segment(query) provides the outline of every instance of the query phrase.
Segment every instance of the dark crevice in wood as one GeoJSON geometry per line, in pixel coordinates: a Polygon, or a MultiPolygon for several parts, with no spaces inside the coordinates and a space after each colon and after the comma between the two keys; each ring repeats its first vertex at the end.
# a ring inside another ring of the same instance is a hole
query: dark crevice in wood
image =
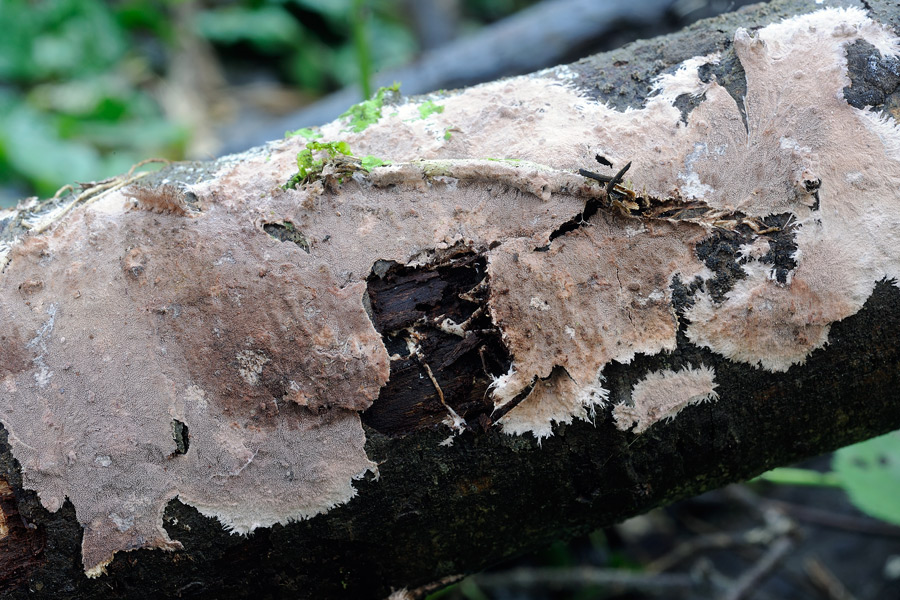
{"type": "Polygon", "coordinates": [[[459,249],[425,267],[409,267],[395,263],[378,262],[368,280],[368,294],[373,322],[391,356],[390,379],[373,405],[363,413],[363,422],[377,431],[390,435],[400,435],[442,424],[450,415],[447,405],[466,421],[469,428],[487,429],[493,422],[491,415],[493,405],[488,394],[488,387],[494,378],[508,372],[511,361],[498,329],[491,320],[487,308],[486,257],[467,249],[459,249]],[[453,324],[465,326],[464,337],[449,331],[453,324]],[[440,393],[428,373],[429,368],[440,389],[440,393]]]}
{"type": "Polygon", "coordinates": [[[183,455],[187,453],[190,445],[188,426],[183,422],[177,419],[173,419],[171,425],[172,425],[173,441],[175,442],[176,448],[175,452],[170,457],[178,455],[183,455]]]}
{"type": "Polygon", "coordinates": [[[19,512],[15,490],[6,479],[0,477],[0,594],[16,589],[18,585],[27,580],[32,570],[45,562],[44,551],[46,540],[45,531],[28,522],[19,512]]]}
{"type": "Polygon", "coordinates": [[[310,244],[306,237],[301,232],[297,230],[292,222],[288,221],[268,223],[263,225],[263,230],[272,237],[282,242],[289,242],[295,244],[308,254],[310,253],[310,244]]]}

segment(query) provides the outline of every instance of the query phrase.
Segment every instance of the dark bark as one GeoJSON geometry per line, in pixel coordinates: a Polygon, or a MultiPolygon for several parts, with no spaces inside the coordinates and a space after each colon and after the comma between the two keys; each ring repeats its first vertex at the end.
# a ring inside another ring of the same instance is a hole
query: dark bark
{"type": "MultiPolygon", "coordinates": [[[[447,314],[458,323],[472,317],[471,335],[462,339],[421,324],[423,359],[393,362],[390,383],[364,416],[369,457],[379,463],[380,478],[357,482],[357,498],[309,521],[259,530],[248,537],[230,535],[216,522],[174,499],[166,511],[165,526],[185,548],[175,552],[141,550],[118,554],[105,575],[92,581],[83,575],[80,553],[81,531],[69,502],[55,515],[44,510],[33,492],[23,489],[19,466],[10,454],[6,432],[0,429],[0,511],[9,534],[0,540],[0,591],[9,597],[132,598],[185,597],[239,597],[380,598],[401,587],[413,588],[451,576],[469,573],[554,540],[609,525],[652,508],[900,427],[900,289],[882,281],[861,312],[832,326],[828,346],[811,354],[806,364],[775,374],[732,362],[688,342],[682,332],[674,353],[637,357],[630,365],[609,364],[604,371],[613,404],[622,400],[628,389],[650,371],[700,363],[716,366],[719,402],[689,407],[673,422],[657,424],[641,436],[616,430],[607,409],[599,412],[595,422],[555,427],[555,435],[539,444],[532,438],[500,434],[485,393],[491,376],[504,372],[510,364],[498,332],[479,311],[485,301],[477,286],[484,276],[484,258],[474,253],[449,254],[435,267],[416,269],[379,263],[369,279],[371,314],[389,349],[401,342],[396,332],[426,318],[447,314]],[[441,396],[473,426],[449,446],[438,445],[447,435],[441,396]],[[429,369],[439,384],[441,394],[427,375],[429,369]]],[[[808,2],[781,2],[704,22],[676,36],[633,44],[625,49],[583,60],[572,67],[590,76],[591,94],[633,106],[645,97],[649,79],[692,55],[728,50],[733,27],[761,25],[816,6],[808,2]]],[[[725,288],[739,271],[733,269],[737,244],[719,239],[699,248],[725,288]]],[[[865,88],[877,89],[884,106],[893,106],[897,82],[861,77],[866,61],[852,59],[854,95],[865,98],[865,88]]],[[[875,18],[895,25],[900,12],[883,4],[871,2],[875,18]]],[[[721,62],[719,80],[738,80],[739,61],[721,62]]],[[[690,301],[689,289],[675,285],[676,306],[690,301]]],[[[791,253],[775,242],[771,259],[775,264],[791,253]]]]}

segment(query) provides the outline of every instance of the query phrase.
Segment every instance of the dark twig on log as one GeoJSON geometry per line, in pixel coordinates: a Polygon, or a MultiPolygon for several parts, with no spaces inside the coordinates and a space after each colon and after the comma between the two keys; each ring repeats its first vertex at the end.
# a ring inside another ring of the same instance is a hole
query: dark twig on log
{"type": "Polygon", "coordinates": [[[793,545],[792,541],[787,537],[783,537],[774,542],[759,561],[736,581],[734,586],[722,597],[726,600],[740,600],[756,589],[761,583],[777,566],[779,561],[786,555],[793,545]]]}

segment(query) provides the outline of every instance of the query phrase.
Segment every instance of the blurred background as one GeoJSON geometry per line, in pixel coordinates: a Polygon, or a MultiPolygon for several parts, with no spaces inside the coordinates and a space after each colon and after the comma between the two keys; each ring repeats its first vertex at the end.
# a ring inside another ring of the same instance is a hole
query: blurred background
{"type": "MultiPolygon", "coordinates": [[[[621,46],[633,40],[673,32],[694,21],[738,8],[748,2],[723,0],[345,0],[0,0],[0,209],[30,195],[49,196],[65,184],[97,180],[123,172],[143,158],[208,159],[283,137],[286,131],[328,122],[381,85],[399,82],[407,95],[463,86],[541,69],[621,46]]],[[[522,600],[612,598],[900,599],[900,436],[893,434],[791,468],[774,470],[757,481],[720,490],[548,547],[432,593],[431,600],[522,600]]]]}

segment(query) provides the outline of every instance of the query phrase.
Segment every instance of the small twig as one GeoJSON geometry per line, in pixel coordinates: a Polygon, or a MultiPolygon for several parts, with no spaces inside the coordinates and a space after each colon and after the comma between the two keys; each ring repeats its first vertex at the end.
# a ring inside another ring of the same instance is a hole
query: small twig
{"type": "Polygon", "coordinates": [[[723,595],[723,600],[740,600],[759,587],[765,579],[792,547],[794,543],[785,535],[774,542],[760,560],[735,581],[734,586],[723,595]]]}
{"type": "Polygon", "coordinates": [[[144,172],[133,176],[129,176],[125,179],[114,183],[99,193],[93,194],[83,202],[83,206],[87,206],[95,202],[111,193],[127,186],[148,175],[149,175],[149,172],[144,172]]]}
{"type": "Polygon", "coordinates": [[[66,184],[57,190],[57,192],[53,195],[52,199],[55,200],[59,199],[63,193],[67,191],[74,192],[74,187],[70,184],[66,184]]]}
{"type": "Polygon", "coordinates": [[[135,164],[131,167],[125,177],[131,177],[135,170],[147,164],[157,163],[161,163],[166,165],[171,164],[171,160],[164,158],[149,158],[141,161],[135,164]]]}
{"type": "Polygon", "coordinates": [[[107,184],[114,181],[118,179],[118,176],[110,177],[100,180],[85,182],[75,181],[81,191],[84,192],[89,189],[98,186],[107,184]]]}
{"type": "Polygon", "coordinates": [[[613,176],[609,176],[596,173],[580,168],[578,173],[583,176],[603,183],[607,183],[613,180],[613,176]]]}
{"type": "MultiPolygon", "coordinates": [[[[134,175],[135,170],[142,166],[152,163],[170,163],[169,159],[151,158],[139,162],[133,165],[125,175],[106,179],[100,182],[93,182],[89,184],[80,184],[83,191],[57,213],[53,213],[31,228],[33,233],[38,234],[44,232],[56,223],[60,222],[75,206],[80,204],[86,206],[91,204],[111,193],[129,185],[151,173],[145,172],[134,175]]],[[[58,199],[67,188],[74,192],[74,188],[70,185],[62,188],[54,195],[54,199],[58,199]]]]}
{"type": "Polygon", "coordinates": [[[595,154],[595,160],[600,164],[604,166],[611,167],[613,167],[613,163],[605,157],[599,154],[595,154]]]}
{"type": "Polygon", "coordinates": [[[432,593],[446,587],[457,583],[465,579],[466,575],[456,574],[444,577],[438,580],[413,589],[406,589],[398,591],[405,591],[408,597],[417,600],[423,599],[432,593]]]}
{"type": "Polygon", "coordinates": [[[618,171],[616,175],[611,178],[607,184],[606,191],[607,197],[611,194],[616,185],[621,181],[624,175],[629,169],[632,163],[630,160],[624,167],[618,171]]]}
{"type": "Polygon", "coordinates": [[[407,339],[407,347],[409,351],[409,356],[414,356],[425,370],[437,393],[440,403],[447,411],[452,423],[451,427],[459,431],[466,427],[467,423],[450,405],[446,403],[443,392],[430,367],[425,360],[420,347],[416,342],[411,339],[407,339]]]}
{"type": "Polygon", "coordinates": [[[900,538],[900,527],[886,523],[870,518],[839,514],[831,511],[805,506],[798,505],[778,500],[766,500],[772,507],[800,521],[816,524],[826,527],[881,537],[900,538]]]}
{"type": "Polygon", "coordinates": [[[812,557],[805,560],[804,567],[806,572],[812,584],[824,594],[830,600],[855,600],[854,595],[850,593],[840,580],[820,561],[816,557],[812,557]]]}
{"type": "Polygon", "coordinates": [[[882,537],[895,538],[900,538],[900,527],[879,521],[872,518],[840,514],[832,511],[766,498],[757,494],[745,485],[731,485],[722,490],[731,498],[740,502],[752,510],[765,516],[767,509],[773,509],[796,520],[832,528],[882,537]]]}
{"type": "Polygon", "coordinates": [[[749,544],[747,532],[739,533],[718,533],[696,536],[677,546],[673,550],[644,566],[644,570],[649,573],[657,573],[666,571],[686,559],[693,557],[699,552],[706,550],[731,548],[730,547],[749,544]]]}
{"type": "Polygon", "coordinates": [[[436,390],[439,400],[442,405],[447,406],[445,400],[444,395],[441,388],[438,383],[428,363],[420,358],[419,361],[424,368],[428,376],[436,390]]]}

